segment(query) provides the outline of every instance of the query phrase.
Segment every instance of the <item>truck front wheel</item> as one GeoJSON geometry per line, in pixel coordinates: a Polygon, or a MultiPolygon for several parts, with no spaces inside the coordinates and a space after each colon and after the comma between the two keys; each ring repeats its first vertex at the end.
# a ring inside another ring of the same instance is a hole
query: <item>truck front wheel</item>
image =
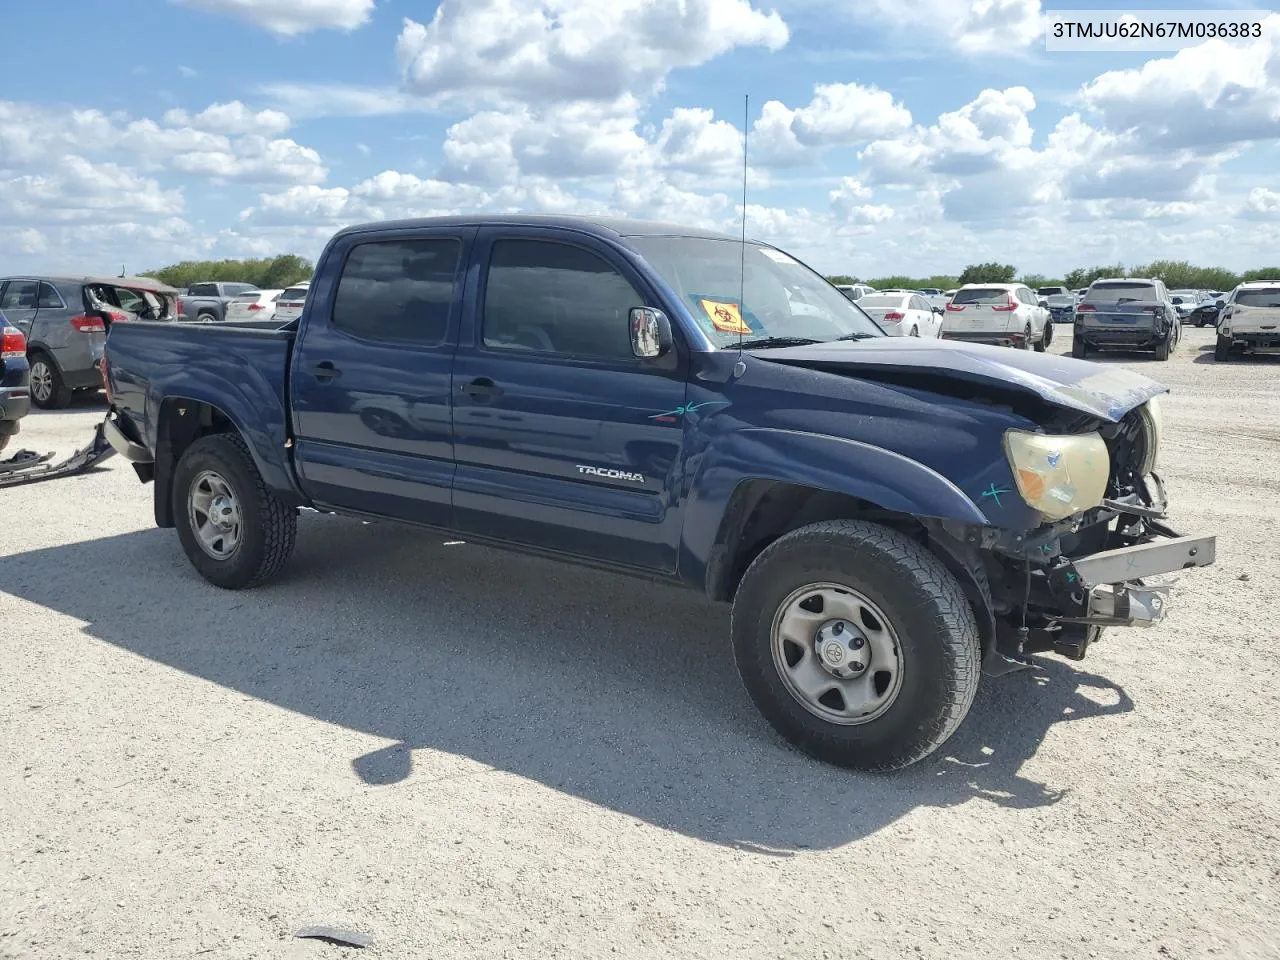
{"type": "Polygon", "coordinates": [[[936,557],[913,540],[878,524],[845,520],[816,523],[789,533],[766,548],[752,563],[739,586],[733,606],[732,633],[737,670],[757,708],[781,735],[809,755],[836,765],[871,771],[901,769],[929,755],[952,735],[969,711],[980,677],[980,643],[975,616],[958,582],[936,557]]]}
{"type": "Polygon", "coordinates": [[[226,433],[201,437],[185,450],[174,472],[173,513],[180,541],[191,563],[206,580],[225,589],[239,589],[258,585],[277,574],[292,553],[296,536],[296,511],[276,498],[266,487],[243,440],[238,435],[226,433]]]}

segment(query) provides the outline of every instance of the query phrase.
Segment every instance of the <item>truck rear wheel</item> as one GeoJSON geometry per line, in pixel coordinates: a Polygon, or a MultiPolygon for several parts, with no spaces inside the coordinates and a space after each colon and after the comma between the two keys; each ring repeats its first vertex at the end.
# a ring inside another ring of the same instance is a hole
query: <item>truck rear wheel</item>
{"type": "Polygon", "coordinates": [[[180,541],[192,565],[207,581],[229,590],[256,586],[277,574],[291,555],[296,537],[296,511],[276,498],[265,485],[241,437],[226,433],[201,437],[186,449],[174,472],[173,513],[180,541]]]}
{"type": "Polygon", "coordinates": [[[802,751],[831,764],[871,771],[903,768],[929,755],[952,735],[969,711],[980,677],[980,645],[975,615],[957,581],[936,557],[911,539],[878,524],[847,520],[816,523],[791,532],[766,548],[750,566],[737,591],[731,620],[735,660],[745,687],[759,710],[779,733],[802,751]]]}

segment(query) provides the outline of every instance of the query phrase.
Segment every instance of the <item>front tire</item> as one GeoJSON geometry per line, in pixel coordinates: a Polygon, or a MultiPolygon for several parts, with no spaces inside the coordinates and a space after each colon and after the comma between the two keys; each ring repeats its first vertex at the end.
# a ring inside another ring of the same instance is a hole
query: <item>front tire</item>
{"type": "Polygon", "coordinates": [[[207,581],[229,590],[255,586],[275,576],[283,567],[294,549],[296,534],[296,511],[282,502],[268,490],[242,438],[226,433],[201,437],[187,448],[175,469],[173,487],[173,513],[180,541],[192,565],[207,581]]]}
{"type": "Polygon", "coordinates": [[[732,612],[732,637],[737,668],[750,697],[770,724],[797,748],[827,763],[878,772],[909,766],[933,752],[954,733],[970,709],[980,677],[980,645],[975,615],[956,579],[934,555],[913,540],[875,523],[844,520],[815,523],[792,532],[771,544],[752,562],[737,591],[732,612]]]}

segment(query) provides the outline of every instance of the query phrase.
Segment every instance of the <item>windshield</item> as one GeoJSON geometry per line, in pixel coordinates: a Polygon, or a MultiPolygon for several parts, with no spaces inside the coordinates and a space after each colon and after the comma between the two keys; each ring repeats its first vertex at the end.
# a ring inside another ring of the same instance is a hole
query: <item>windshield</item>
{"type": "Polygon", "coordinates": [[[1049,287],[1045,288],[1042,288],[1037,291],[1037,295],[1043,297],[1056,296],[1064,294],[1068,292],[1064,288],[1058,287],[1049,287]]]}
{"type": "Polygon", "coordinates": [[[742,340],[777,338],[829,341],[853,335],[884,336],[883,332],[861,309],[816,273],[780,251],[758,244],[704,238],[647,236],[627,238],[629,242],[675,291],[705,334],[720,348],[734,348],[742,340]]]}
{"type": "Polygon", "coordinates": [[[1280,287],[1263,288],[1239,291],[1236,296],[1235,303],[1240,306],[1261,307],[1280,307],[1280,287]]]}

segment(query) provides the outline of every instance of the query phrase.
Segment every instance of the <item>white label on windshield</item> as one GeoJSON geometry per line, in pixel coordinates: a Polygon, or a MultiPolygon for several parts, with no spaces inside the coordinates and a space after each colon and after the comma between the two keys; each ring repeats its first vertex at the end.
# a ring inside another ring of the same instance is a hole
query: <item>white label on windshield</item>
{"type": "Polygon", "coordinates": [[[792,265],[798,265],[796,261],[780,251],[771,248],[761,247],[760,252],[773,261],[778,263],[792,265]]]}

